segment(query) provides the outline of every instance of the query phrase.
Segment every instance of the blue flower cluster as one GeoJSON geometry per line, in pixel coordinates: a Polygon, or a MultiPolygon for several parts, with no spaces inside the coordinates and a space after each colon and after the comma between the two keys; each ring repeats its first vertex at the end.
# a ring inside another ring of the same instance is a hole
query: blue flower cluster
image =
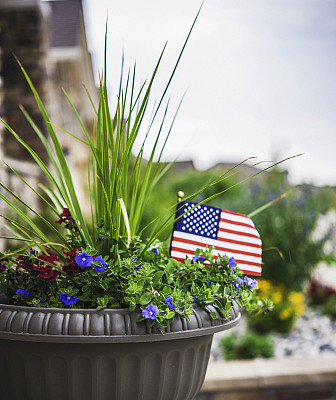
{"type": "Polygon", "coordinates": [[[24,290],[23,288],[20,288],[16,290],[16,294],[20,295],[27,296],[29,295],[29,291],[24,290]]]}
{"type": "Polygon", "coordinates": [[[236,282],[233,283],[234,286],[238,289],[246,284],[250,287],[253,288],[257,285],[258,281],[247,276],[244,276],[244,279],[243,279],[238,276],[237,279],[238,283],[236,282]]]}
{"type": "Polygon", "coordinates": [[[93,257],[89,255],[84,251],[84,252],[79,253],[75,256],[75,260],[78,266],[83,267],[90,267],[93,263],[93,265],[96,270],[96,271],[103,272],[104,270],[108,265],[105,260],[100,257],[102,256],[97,256],[93,258],[93,257]]]}
{"type": "Polygon", "coordinates": [[[145,310],[142,311],[142,314],[144,318],[154,320],[157,318],[157,315],[159,311],[158,307],[154,305],[151,304],[147,306],[145,310]]]}
{"type": "Polygon", "coordinates": [[[73,295],[70,295],[63,293],[60,294],[60,298],[64,303],[66,305],[71,305],[76,303],[77,301],[77,297],[73,295]]]}
{"type": "Polygon", "coordinates": [[[173,310],[175,309],[175,305],[172,303],[173,299],[172,298],[168,296],[168,297],[165,298],[166,303],[169,308],[173,310]]]}

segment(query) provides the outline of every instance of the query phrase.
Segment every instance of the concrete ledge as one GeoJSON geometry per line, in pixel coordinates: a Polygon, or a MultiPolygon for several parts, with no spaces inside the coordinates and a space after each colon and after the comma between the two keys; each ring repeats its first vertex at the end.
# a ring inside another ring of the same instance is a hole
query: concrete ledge
{"type": "Polygon", "coordinates": [[[334,358],[294,359],[293,358],[273,359],[259,359],[244,361],[218,361],[210,362],[203,386],[201,392],[227,392],[240,390],[265,389],[274,387],[303,386],[320,385],[329,383],[336,384],[336,357],[334,358]]]}

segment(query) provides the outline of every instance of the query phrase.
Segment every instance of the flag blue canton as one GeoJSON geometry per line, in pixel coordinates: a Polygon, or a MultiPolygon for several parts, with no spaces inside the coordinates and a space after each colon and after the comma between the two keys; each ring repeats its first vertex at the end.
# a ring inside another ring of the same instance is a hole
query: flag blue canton
{"type": "Polygon", "coordinates": [[[211,207],[206,205],[198,205],[194,203],[190,202],[182,201],[179,206],[177,212],[176,217],[180,217],[175,223],[173,230],[183,232],[213,239],[217,239],[220,220],[221,213],[221,209],[215,207],[211,207]]]}

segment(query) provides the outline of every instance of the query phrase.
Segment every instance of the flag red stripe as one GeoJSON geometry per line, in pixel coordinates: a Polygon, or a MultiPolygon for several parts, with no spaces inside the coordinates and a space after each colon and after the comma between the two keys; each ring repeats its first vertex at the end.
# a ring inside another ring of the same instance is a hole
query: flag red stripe
{"type": "MultiPolygon", "coordinates": [[[[261,245],[252,243],[244,242],[241,241],[224,238],[219,237],[216,241],[219,242],[219,241],[222,242],[235,244],[244,246],[249,247],[258,248],[256,249],[261,249],[262,247],[261,245]]],[[[184,241],[186,241],[186,243],[194,244],[203,246],[207,244],[204,242],[200,242],[191,240],[192,239],[181,238],[177,236],[175,236],[174,235],[173,240],[184,241]],[[190,240],[191,241],[189,243],[188,240],[190,240]]]]}
{"type": "MultiPolygon", "coordinates": [[[[236,250],[222,247],[216,245],[215,248],[220,251],[226,251],[241,254],[249,256],[260,257],[261,257],[261,255],[254,253],[240,250],[236,250]]],[[[175,242],[173,241],[178,242],[185,243],[197,246],[202,246],[202,247],[206,246],[206,244],[188,239],[176,237],[174,237],[173,240],[172,244],[175,242]]],[[[244,245],[246,245],[245,242],[244,245]]]]}
{"type": "MultiPolygon", "coordinates": [[[[261,276],[261,272],[255,271],[251,271],[247,269],[241,268],[239,269],[244,273],[248,275],[259,276],[261,276]]],[[[185,262],[185,258],[179,257],[174,257],[174,259],[181,262],[185,262]]],[[[256,266],[261,268],[261,266],[259,265],[256,266]]],[[[214,258],[219,258],[215,256],[214,258]]]]}
{"type": "Polygon", "coordinates": [[[218,230],[222,232],[233,234],[249,237],[255,238],[259,240],[260,240],[260,237],[256,235],[251,234],[243,232],[237,231],[226,229],[219,227],[219,229],[218,230]]]}
{"type": "MultiPolygon", "coordinates": [[[[195,255],[193,254],[196,253],[192,250],[187,249],[183,248],[179,248],[174,246],[173,248],[172,246],[172,251],[176,251],[181,252],[185,254],[195,255]]],[[[235,259],[236,263],[240,264],[244,264],[253,266],[260,267],[261,265],[261,263],[256,263],[248,261],[241,260],[235,259]]],[[[217,248],[216,250],[218,250],[217,248]]]]}
{"type": "Polygon", "coordinates": [[[250,219],[250,218],[243,214],[231,211],[226,210],[222,210],[222,213],[231,214],[231,215],[235,215],[246,218],[246,219],[250,219]]]}
{"type": "Polygon", "coordinates": [[[234,221],[227,219],[221,218],[220,221],[221,222],[232,224],[236,225],[241,226],[247,227],[252,229],[255,230],[254,226],[253,226],[250,224],[240,222],[236,221],[234,221]]]}
{"type": "Polygon", "coordinates": [[[239,240],[235,240],[224,238],[219,237],[217,240],[223,242],[231,243],[239,245],[244,245],[244,246],[256,248],[261,249],[262,247],[261,245],[252,243],[237,241],[239,240]]]}

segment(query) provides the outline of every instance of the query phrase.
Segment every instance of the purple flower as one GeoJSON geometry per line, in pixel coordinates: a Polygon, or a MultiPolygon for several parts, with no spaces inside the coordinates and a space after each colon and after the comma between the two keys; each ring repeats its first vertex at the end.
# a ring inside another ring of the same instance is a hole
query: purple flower
{"type": "Polygon", "coordinates": [[[228,263],[231,268],[234,268],[236,264],[236,262],[234,258],[235,257],[231,257],[231,259],[230,257],[228,263]]]}
{"type": "Polygon", "coordinates": [[[194,301],[196,301],[201,300],[201,296],[194,296],[194,301]]]}
{"type": "Polygon", "coordinates": [[[208,280],[204,281],[209,284],[209,287],[213,282],[209,280],[208,280]]]}
{"type": "Polygon", "coordinates": [[[29,295],[29,291],[27,291],[22,288],[21,288],[17,290],[16,289],[16,294],[23,295],[23,296],[27,296],[29,295]]]}
{"type": "Polygon", "coordinates": [[[83,252],[75,255],[75,260],[78,266],[83,267],[88,267],[92,265],[93,258],[86,253],[87,252],[83,252]]]}
{"type": "Polygon", "coordinates": [[[175,309],[175,305],[171,302],[173,301],[171,297],[167,296],[165,300],[166,300],[166,303],[169,308],[173,310],[175,309]]]}
{"type": "Polygon", "coordinates": [[[237,279],[239,284],[242,286],[244,285],[244,280],[242,279],[238,276],[237,279]]]}
{"type": "Polygon", "coordinates": [[[251,287],[252,288],[256,286],[258,282],[257,280],[250,278],[247,276],[244,277],[244,282],[248,284],[247,285],[251,287]]]}
{"type": "Polygon", "coordinates": [[[238,283],[234,282],[233,281],[233,285],[238,289],[240,289],[240,285],[238,283]]]}
{"type": "Polygon", "coordinates": [[[199,261],[203,261],[206,259],[202,256],[195,256],[191,259],[195,262],[199,261]]]}
{"type": "Polygon", "coordinates": [[[73,295],[70,295],[63,293],[60,294],[60,298],[64,303],[66,305],[71,305],[76,303],[77,301],[77,297],[73,295]]]}
{"type": "Polygon", "coordinates": [[[109,265],[105,262],[106,261],[99,256],[97,256],[92,260],[95,262],[97,262],[101,264],[101,266],[94,265],[95,270],[100,272],[104,271],[104,268],[109,265]]]}
{"type": "Polygon", "coordinates": [[[156,248],[153,249],[154,254],[158,255],[159,254],[159,250],[156,248]]]}
{"type": "Polygon", "coordinates": [[[157,307],[157,306],[150,304],[142,312],[143,317],[147,319],[151,319],[154,320],[157,318],[157,314],[159,311],[157,307]]]}
{"type": "Polygon", "coordinates": [[[139,270],[139,269],[142,264],[142,262],[141,262],[134,267],[138,270],[139,270]]]}

